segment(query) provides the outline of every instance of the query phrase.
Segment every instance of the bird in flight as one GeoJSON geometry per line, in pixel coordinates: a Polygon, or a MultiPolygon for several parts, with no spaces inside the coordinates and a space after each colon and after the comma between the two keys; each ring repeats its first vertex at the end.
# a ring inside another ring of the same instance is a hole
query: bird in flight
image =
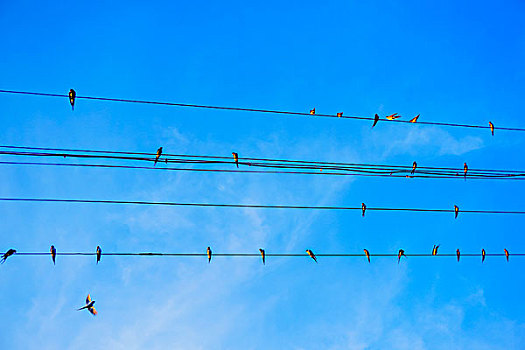
{"type": "Polygon", "coordinates": [[[397,113],[394,113],[394,114],[387,116],[386,117],[387,120],[394,120],[401,117],[400,115],[397,115],[397,113]]]}
{"type": "Polygon", "coordinates": [[[92,298],[90,296],[89,293],[86,298],[86,305],[82,307],[77,310],[78,311],[85,309],[87,309],[92,315],[96,316],[98,313],[96,309],[95,309],[93,305],[94,305],[95,301],[90,299],[92,298]]]}
{"type": "Polygon", "coordinates": [[[210,247],[207,247],[207,253],[208,261],[210,264],[212,256],[212,251],[210,247]]]}
{"type": "Polygon", "coordinates": [[[97,264],[98,264],[101,258],[101,257],[102,252],[100,246],[97,246],[96,251],[96,260],[97,264]]]}
{"type": "Polygon", "coordinates": [[[368,250],[366,249],[364,249],[365,256],[367,257],[369,264],[370,262],[370,254],[368,250]]]}
{"type": "Polygon", "coordinates": [[[7,258],[15,254],[16,252],[16,250],[14,249],[10,249],[5,253],[3,254],[0,260],[2,264],[5,262],[7,258]]]}
{"type": "Polygon", "coordinates": [[[306,252],[317,264],[317,260],[315,254],[309,249],[307,249],[306,252]]]}
{"type": "Polygon", "coordinates": [[[235,163],[237,167],[238,168],[239,168],[238,159],[239,161],[238,153],[234,152],[232,152],[232,155],[235,163]]]}
{"type": "Polygon", "coordinates": [[[464,164],[464,177],[466,181],[467,171],[468,173],[468,167],[466,161],[464,164]]]}
{"type": "Polygon", "coordinates": [[[403,249],[399,249],[398,256],[398,264],[399,264],[401,257],[404,256],[405,256],[406,259],[406,257],[405,253],[403,249]]]}
{"type": "Polygon", "coordinates": [[[343,112],[338,112],[337,114],[337,118],[338,116],[339,118],[343,116],[343,112]]]}
{"type": "Polygon", "coordinates": [[[458,248],[456,251],[457,260],[459,263],[460,259],[460,251],[458,248]]]}
{"type": "Polygon", "coordinates": [[[261,254],[263,264],[265,264],[265,250],[263,249],[259,249],[259,250],[261,254]]]}
{"type": "Polygon", "coordinates": [[[504,249],[504,251],[507,262],[509,261],[509,255],[510,255],[507,249],[504,249]]]}
{"type": "Polygon", "coordinates": [[[457,219],[459,211],[459,207],[456,205],[454,205],[455,219],[457,219]]]}
{"type": "Polygon", "coordinates": [[[156,157],[154,162],[154,166],[156,165],[160,157],[161,156],[163,151],[163,147],[161,147],[157,150],[156,157]]]}
{"type": "Polygon", "coordinates": [[[434,245],[432,252],[432,255],[435,256],[437,255],[438,251],[439,245],[434,245]]]}
{"type": "Polygon", "coordinates": [[[51,244],[50,251],[53,263],[55,266],[56,253],[56,249],[53,244],[52,246],[51,244]]]}
{"type": "Polygon", "coordinates": [[[417,167],[417,163],[418,162],[414,161],[412,167],[411,175],[412,173],[412,175],[414,174],[417,167]]]}
{"type": "Polygon", "coordinates": [[[365,215],[365,214],[367,207],[364,202],[363,204],[362,202],[362,217],[366,216],[365,215]]]}
{"type": "Polygon", "coordinates": [[[314,108],[310,110],[310,114],[313,115],[315,115],[315,108],[314,108]]]}
{"type": "Polygon", "coordinates": [[[76,95],[76,93],[74,89],[70,89],[69,93],[69,97],[70,103],[72,107],[72,110],[74,110],[74,106],[76,95]]]}
{"type": "Polygon", "coordinates": [[[484,262],[485,258],[485,256],[486,254],[484,249],[482,249],[482,264],[484,262]]]}
{"type": "Polygon", "coordinates": [[[408,122],[412,123],[416,123],[420,115],[419,114],[415,117],[413,118],[408,122]]]}
{"type": "Polygon", "coordinates": [[[376,125],[379,120],[379,118],[380,118],[378,114],[375,114],[374,118],[374,122],[373,123],[372,128],[376,125]]]}
{"type": "Polygon", "coordinates": [[[489,125],[491,132],[492,136],[494,136],[494,127],[493,123],[489,121],[489,125]]]}

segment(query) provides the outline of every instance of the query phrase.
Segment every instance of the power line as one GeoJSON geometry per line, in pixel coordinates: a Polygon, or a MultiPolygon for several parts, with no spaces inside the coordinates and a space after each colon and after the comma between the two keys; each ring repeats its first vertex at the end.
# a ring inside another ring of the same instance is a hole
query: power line
{"type": "MultiPolygon", "coordinates": [[[[141,100],[101,97],[85,96],[78,96],[77,94],[76,99],[80,99],[105,101],[131,103],[160,105],[219,110],[238,111],[275,114],[301,116],[350,119],[359,120],[366,120],[373,121],[374,117],[350,116],[341,116],[329,114],[317,114],[311,115],[310,113],[263,109],[205,105],[179,103],[147,100],[141,100]]],[[[418,121],[417,124],[470,128],[490,129],[490,126],[466,124],[438,122],[422,121],[418,121]]],[[[37,92],[6,90],[0,90],[0,93],[29,95],[49,97],[69,97],[68,95],[37,92]]],[[[525,128],[500,127],[494,127],[495,130],[518,131],[525,131],[525,128]]],[[[409,121],[396,119],[392,120],[384,119],[381,119],[382,122],[412,123],[409,121]]]]}
{"type": "MultiPolygon", "coordinates": [[[[240,208],[267,209],[297,209],[320,210],[355,210],[362,211],[363,207],[325,206],[311,206],[289,205],[268,205],[246,204],[199,203],[140,201],[114,200],[75,199],[39,198],[25,198],[1,197],[0,201],[7,202],[44,202],[67,203],[103,204],[148,205],[173,206],[204,207],[240,208]]],[[[454,213],[455,209],[436,209],[414,208],[399,208],[377,207],[367,207],[365,211],[392,211],[415,212],[427,212],[454,213]]],[[[487,214],[513,214],[524,215],[525,211],[508,211],[486,210],[462,210],[458,211],[462,213],[487,214]]]]}

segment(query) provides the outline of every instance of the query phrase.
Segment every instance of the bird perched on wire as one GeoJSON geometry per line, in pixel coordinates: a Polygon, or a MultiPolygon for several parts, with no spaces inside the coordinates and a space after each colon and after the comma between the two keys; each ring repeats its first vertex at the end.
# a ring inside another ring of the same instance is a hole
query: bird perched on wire
{"type": "Polygon", "coordinates": [[[307,249],[306,252],[317,264],[317,260],[315,254],[309,249],[307,249]]]}
{"type": "Polygon", "coordinates": [[[494,126],[492,122],[490,121],[489,120],[489,125],[491,132],[492,136],[494,136],[494,126]]]}
{"type": "Polygon", "coordinates": [[[466,161],[464,164],[464,177],[466,181],[467,171],[468,173],[468,167],[466,161]]]}
{"type": "Polygon", "coordinates": [[[417,167],[417,163],[418,162],[414,161],[412,167],[411,175],[412,173],[412,175],[414,174],[417,167]]]}
{"type": "Polygon", "coordinates": [[[56,249],[53,244],[52,246],[51,244],[50,251],[53,263],[55,266],[56,253],[56,249]]]}
{"type": "Polygon", "coordinates": [[[504,251],[507,262],[509,261],[509,255],[510,255],[507,249],[504,249],[504,251]]]}
{"type": "Polygon", "coordinates": [[[406,259],[406,257],[405,253],[403,249],[399,249],[398,254],[398,265],[399,263],[401,258],[403,255],[406,259]]]}
{"type": "Polygon", "coordinates": [[[96,251],[96,263],[98,264],[101,258],[102,251],[101,250],[100,246],[97,246],[96,251]]]}
{"type": "Polygon", "coordinates": [[[365,214],[367,207],[364,202],[363,204],[362,202],[362,217],[366,216],[365,215],[365,214]]]}
{"type": "Polygon", "coordinates": [[[364,252],[367,259],[370,264],[370,254],[368,250],[366,249],[364,249],[364,252]]]}
{"type": "Polygon", "coordinates": [[[263,249],[259,249],[259,250],[261,254],[263,265],[265,264],[265,250],[263,249]]]}
{"type": "Polygon", "coordinates": [[[207,253],[208,261],[210,264],[212,257],[212,251],[210,247],[207,247],[207,253]]]}
{"type": "Polygon", "coordinates": [[[432,256],[436,256],[438,252],[439,245],[434,245],[433,248],[432,252],[432,256]]]}
{"type": "Polygon", "coordinates": [[[85,309],[87,309],[91,314],[95,316],[99,313],[97,311],[93,306],[95,302],[93,299],[92,301],[89,293],[86,298],[86,305],[82,307],[77,310],[78,311],[85,309]]]}
{"type": "Polygon", "coordinates": [[[72,110],[74,110],[74,106],[76,97],[76,93],[74,89],[70,89],[69,94],[69,100],[72,107],[72,110]]]}
{"type": "Polygon", "coordinates": [[[154,163],[154,165],[155,167],[159,159],[162,154],[163,150],[163,147],[161,147],[157,150],[156,157],[154,163]]]}
{"type": "Polygon", "coordinates": [[[239,167],[239,162],[238,164],[239,158],[238,153],[234,152],[232,152],[232,155],[235,163],[237,167],[238,169],[239,167]]]}
{"type": "Polygon", "coordinates": [[[454,205],[455,219],[457,219],[459,211],[459,207],[456,205],[454,205]]]}
{"type": "Polygon", "coordinates": [[[387,120],[394,120],[401,117],[400,115],[397,115],[397,113],[394,113],[394,114],[387,116],[386,117],[387,120]]]}
{"type": "Polygon", "coordinates": [[[7,258],[15,254],[16,252],[16,250],[14,249],[10,249],[5,253],[3,254],[0,260],[2,264],[5,262],[7,258]]]}
{"type": "Polygon", "coordinates": [[[314,108],[312,109],[311,109],[309,113],[311,114],[309,115],[315,115],[316,111],[315,113],[315,108],[314,108]]]}
{"type": "Polygon", "coordinates": [[[339,118],[343,116],[343,112],[338,112],[337,114],[337,118],[338,116],[339,118]]]}
{"type": "Polygon", "coordinates": [[[410,120],[408,121],[411,123],[416,123],[420,115],[419,114],[410,120]]]}
{"type": "Polygon", "coordinates": [[[380,118],[378,114],[375,114],[374,118],[374,122],[373,123],[372,128],[376,125],[379,120],[379,118],[380,118]]]}
{"type": "Polygon", "coordinates": [[[482,264],[484,262],[485,258],[485,256],[486,254],[484,249],[482,249],[482,264]]]}
{"type": "Polygon", "coordinates": [[[459,263],[460,259],[460,251],[458,248],[456,251],[457,260],[459,263]]]}

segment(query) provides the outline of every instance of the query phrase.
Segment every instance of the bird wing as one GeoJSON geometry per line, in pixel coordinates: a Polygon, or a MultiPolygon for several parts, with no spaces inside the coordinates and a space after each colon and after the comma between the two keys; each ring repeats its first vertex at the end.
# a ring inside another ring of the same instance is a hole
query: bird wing
{"type": "Polygon", "coordinates": [[[86,304],[89,304],[91,302],[91,298],[89,293],[86,298],[86,304]]]}
{"type": "Polygon", "coordinates": [[[97,310],[93,307],[88,308],[88,309],[95,317],[98,313],[97,310]]]}

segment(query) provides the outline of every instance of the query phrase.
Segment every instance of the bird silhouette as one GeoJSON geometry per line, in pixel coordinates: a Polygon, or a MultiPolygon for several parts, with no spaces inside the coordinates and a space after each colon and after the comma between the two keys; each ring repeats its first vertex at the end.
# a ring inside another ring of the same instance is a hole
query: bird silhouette
{"type": "Polygon", "coordinates": [[[460,251],[458,248],[456,251],[457,260],[459,263],[460,259],[460,251]]]}
{"type": "Polygon", "coordinates": [[[309,249],[307,249],[306,252],[317,264],[317,260],[315,254],[309,249]]]}
{"type": "Polygon", "coordinates": [[[482,249],[482,264],[484,262],[485,258],[485,256],[486,254],[484,249],[482,249]]]}
{"type": "Polygon", "coordinates": [[[313,115],[315,115],[316,111],[315,112],[315,108],[314,108],[310,110],[310,114],[313,115]]]}
{"type": "Polygon", "coordinates": [[[387,116],[386,117],[387,120],[394,120],[401,117],[400,115],[397,115],[397,113],[394,113],[394,114],[387,116]]]}
{"type": "Polygon", "coordinates": [[[376,125],[379,120],[379,118],[380,118],[378,114],[375,114],[374,118],[374,122],[373,123],[372,128],[376,125]]]}
{"type": "Polygon", "coordinates": [[[6,260],[9,257],[15,254],[16,252],[16,250],[14,249],[10,249],[5,253],[3,254],[0,260],[1,263],[3,264],[6,260]]]}
{"type": "Polygon", "coordinates": [[[239,167],[238,159],[239,161],[238,153],[234,152],[232,152],[232,155],[235,163],[237,167],[238,169],[239,167]]]}
{"type": "Polygon", "coordinates": [[[365,214],[367,207],[364,202],[363,204],[362,202],[362,217],[366,216],[365,215],[365,214]]]}
{"type": "Polygon", "coordinates": [[[415,160],[413,163],[411,174],[414,174],[417,167],[417,163],[415,160]]]}
{"type": "Polygon", "coordinates": [[[52,246],[51,244],[50,251],[53,263],[55,266],[56,250],[56,249],[53,244],[52,246]]]}
{"type": "Polygon", "coordinates": [[[509,255],[510,255],[507,249],[504,249],[504,251],[507,262],[509,261],[509,255]]]}
{"type": "Polygon", "coordinates": [[[74,89],[70,89],[69,93],[69,97],[70,103],[72,107],[72,110],[74,110],[74,106],[76,97],[76,93],[74,89]]]}
{"type": "Polygon", "coordinates": [[[338,112],[337,114],[337,118],[338,116],[339,118],[343,116],[343,112],[338,112]]]}
{"type": "Polygon", "coordinates": [[[404,256],[405,256],[406,259],[406,257],[405,253],[403,249],[399,249],[398,256],[398,264],[399,264],[401,257],[404,256]]]}
{"type": "Polygon", "coordinates": [[[466,181],[467,171],[468,173],[468,167],[466,161],[464,164],[464,177],[466,181]]]}
{"type": "Polygon", "coordinates": [[[432,255],[435,256],[437,255],[438,251],[439,245],[434,245],[432,252],[432,255]]]}
{"type": "Polygon", "coordinates": [[[96,263],[98,264],[101,259],[101,256],[102,252],[100,246],[97,246],[96,251],[96,263]]]}
{"type": "Polygon", "coordinates": [[[492,136],[494,136],[494,126],[492,122],[490,121],[489,120],[489,125],[491,132],[492,136]]]}
{"type": "Polygon", "coordinates": [[[99,313],[97,311],[93,306],[95,302],[93,299],[92,301],[89,293],[86,298],[86,305],[82,307],[77,310],[78,311],[85,309],[87,309],[91,314],[95,316],[99,313]]]}
{"type": "Polygon", "coordinates": [[[367,257],[369,264],[370,262],[370,254],[368,250],[366,249],[364,249],[365,256],[367,257]]]}
{"type": "Polygon", "coordinates": [[[210,264],[212,257],[212,251],[210,247],[207,247],[207,253],[208,261],[210,264]]]}
{"type": "Polygon", "coordinates": [[[154,163],[154,165],[155,167],[159,159],[162,154],[163,150],[163,147],[161,147],[157,150],[156,157],[154,163]]]}
{"type": "Polygon", "coordinates": [[[261,254],[263,264],[265,264],[265,250],[263,249],[259,249],[259,250],[261,254]]]}
{"type": "Polygon", "coordinates": [[[454,205],[455,219],[457,219],[459,211],[459,207],[456,205],[454,205]]]}
{"type": "Polygon", "coordinates": [[[410,120],[408,121],[411,123],[416,123],[420,115],[419,114],[410,120]]]}

